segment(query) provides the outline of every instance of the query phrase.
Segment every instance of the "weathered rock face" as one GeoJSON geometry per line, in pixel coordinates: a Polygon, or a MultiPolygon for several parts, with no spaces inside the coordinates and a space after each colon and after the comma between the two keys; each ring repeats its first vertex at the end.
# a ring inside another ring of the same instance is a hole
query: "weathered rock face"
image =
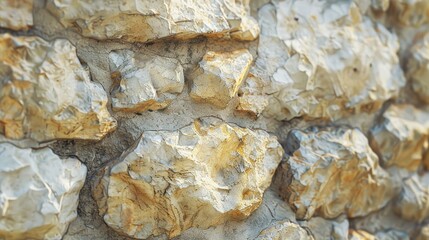
{"type": "MultiPolygon", "coordinates": [[[[427,34],[419,40],[416,44],[414,44],[410,51],[410,57],[407,62],[407,77],[411,80],[411,84],[414,91],[419,97],[423,102],[429,103],[429,41],[429,34],[427,34]]],[[[429,3],[428,6],[428,12],[429,10],[429,3]]]]}
{"type": "Polygon", "coordinates": [[[327,218],[334,218],[345,212],[350,217],[356,217],[365,215],[382,207],[393,197],[396,192],[395,185],[388,173],[379,166],[376,154],[370,148],[366,138],[358,129],[336,128],[319,129],[311,128],[304,131],[294,130],[289,133],[286,144],[288,149],[285,151],[291,155],[281,165],[277,171],[275,180],[276,186],[279,186],[279,192],[296,212],[296,218],[301,219],[309,219],[315,214],[327,218]]]}
{"type": "Polygon", "coordinates": [[[168,37],[172,37],[180,39],[188,39],[200,36],[217,37],[229,37],[240,40],[255,40],[260,32],[257,23],[248,13],[248,1],[242,0],[237,1],[229,0],[214,1],[180,0],[171,0],[153,1],[149,0],[137,1],[126,0],[121,2],[113,1],[96,0],[88,3],[77,0],[68,1],[62,0],[48,0],[47,7],[54,16],[66,27],[75,27],[84,36],[99,39],[120,39],[133,42],[146,42],[168,37]]]}
{"type": "Polygon", "coordinates": [[[114,110],[133,112],[142,112],[148,110],[155,110],[162,109],[168,106],[177,95],[182,92],[184,85],[184,80],[183,69],[178,60],[174,59],[156,56],[148,56],[141,54],[136,54],[129,50],[120,50],[109,53],[111,75],[115,84],[112,90],[112,104],[114,110]]]}
{"type": "Polygon", "coordinates": [[[190,95],[192,99],[198,102],[203,102],[212,104],[220,108],[225,108],[229,102],[237,93],[240,86],[247,75],[250,66],[253,60],[252,56],[248,50],[237,50],[233,52],[207,52],[204,56],[197,69],[191,74],[193,83],[190,95]]]}
{"type": "Polygon", "coordinates": [[[66,40],[56,40],[52,42],[47,42],[37,37],[14,37],[8,34],[2,34],[0,39],[0,133],[11,139],[18,139],[29,138],[38,141],[45,141],[55,139],[100,139],[116,127],[116,122],[110,115],[106,107],[107,97],[102,87],[90,81],[88,74],[84,69],[77,58],[75,48],[66,40]]]}
{"type": "Polygon", "coordinates": [[[1,142],[0,147],[0,239],[60,239],[67,229],[69,223],[77,217],[76,211],[78,200],[79,191],[83,186],[86,174],[86,167],[77,160],[71,158],[62,160],[52,152],[49,148],[45,148],[36,150],[28,149],[20,149],[11,144],[1,142]]]}
{"type": "Polygon", "coordinates": [[[395,204],[394,211],[400,216],[405,219],[418,222],[422,221],[428,217],[429,217],[429,174],[425,174],[422,176],[414,175],[408,179],[404,181],[404,182],[401,194],[395,204]]]}
{"type": "Polygon", "coordinates": [[[33,25],[33,17],[32,13],[33,5],[33,0],[3,0],[0,5],[0,27],[7,28],[13,30],[26,30],[33,25]]]}
{"type": "Polygon", "coordinates": [[[402,105],[392,105],[383,113],[381,121],[375,126],[373,128],[370,133],[371,139],[370,143],[373,150],[377,153],[380,158],[382,165],[386,167],[395,166],[405,168],[414,172],[420,166],[423,156],[427,149],[429,130],[429,113],[418,109],[410,105],[404,104],[402,105]]]}
{"type": "Polygon", "coordinates": [[[301,226],[305,227],[310,230],[315,240],[323,240],[327,239],[338,240],[342,240],[347,239],[349,228],[349,222],[345,216],[341,216],[338,218],[333,220],[329,220],[319,217],[315,217],[311,218],[308,222],[300,222],[301,226]]]}
{"type": "Polygon", "coordinates": [[[215,119],[209,118],[173,132],[165,131],[145,131],[136,146],[124,155],[123,159],[109,170],[95,189],[94,194],[106,223],[115,230],[136,238],[146,238],[152,235],[157,236],[163,234],[172,237],[179,235],[182,231],[192,227],[205,228],[219,224],[229,220],[238,220],[248,217],[261,203],[264,191],[270,184],[272,176],[282,156],[282,149],[276,139],[263,131],[253,131],[229,125],[215,119]]]}
{"type": "Polygon", "coordinates": [[[264,116],[273,117],[279,120],[290,119],[297,117],[337,119],[352,113],[371,112],[378,110],[383,102],[397,95],[400,88],[406,84],[398,60],[396,53],[399,47],[396,37],[379,24],[374,24],[366,17],[361,15],[356,5],[350,1],[336,2],[329,2],[309,0],[301,1],[288,0],[277,3],[265,5],[259,12],[261,31],[258,50],[258,58],[254,67],[250,69],[250,74],[261,79],[262,83],[251,86],[255,90],[251,90],[246,86],[238,110],[245,110],[257,114],[264,108],[264,116]],[[259,96],[263,96],[269,100],[249,102],[249,96],[259,96]]]}
{"type": "Polygon", "coordinates": [[[298,224],[287,221],[284,221],[276,223],[272,226],[262,231],[258,237],[255,239],[260,240],[280,240],[284,239],[309,240],[313,240],[314,238],[304,229],[300,226],[298,224]]]}
{"type": "Polygon", "coordinates": [[[384,10],[388,10],[388,16],[391,24],[400,27],[418,27],[424,24],[429,23],[429,17],[428,13],[429,9],[429,3],[424,0],[390,0],[390,4],[384,4],[389,6],[389,8],[385,7],[384,6],[384,10]]]}

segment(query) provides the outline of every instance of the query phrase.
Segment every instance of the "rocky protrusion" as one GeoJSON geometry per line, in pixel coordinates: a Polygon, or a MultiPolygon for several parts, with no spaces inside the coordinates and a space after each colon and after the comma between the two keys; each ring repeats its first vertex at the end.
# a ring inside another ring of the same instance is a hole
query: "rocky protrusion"
{"type": "Polygon", "coordinates": [[[281,165],[277,171],[274,185],[279,188],[279,192],[290,205],[295,209],[297,219],[309,219],[315,214],[325,218],[334,218],[345,212],[348,217],[363,216],[384,206],[397,192],[395,185],[388,173],[379,166],[377,156],[371,149],[365,136],[358,129],[340,128],[310,128],[304,131],[294,129],[289,133],[286,144],[286,152],[291,155],[281,165]]]}
{"type": "Polygon", "coordinates": [[[261,130],[254,131],[230,125],[213,118],[209,118],[201,121],[197,120],[191,125],[176,131],[146,131],[133,148],[126,152],[120,162],[105,171],[105,175],[95,187],[94,196],[106,223],[115,230],[133,237],[142,239],[163,234],[172,237],[191,227],[206,228],[223,223],[228,220],[239,220],[248,217],[261,203],[265,189],[269,186],[275,170],[282,157],[282,149],[276,138],[261,130]]]}
{"type": "Polygon", "coordinates": [[[383,166],[386,167],[395,166],[405,168],[411,171],[415,171],[421,164],[423,156],[427,149],[429,130],[429,113],[418,109],[411,105],[403,104],[401,105],[392,105],[383,113],[381,121],[370,130],[370,143],[372,148],[378,155],[383,166]]]}
{"type": "Polygon", "coordinates": [[[207,52],[204,56],[197,69],[191,74],[192,82],[193,80],[192,87],[190,94],[191,98],[197,102],[209,103],[221,108],[225,108],[229,102],[237,93],[239,88],[246,77],[250,66],[253,60],[252,56],[248,50],[237,50],[232,52],[207,52]]]}
{"type": "MultiPolygon", "coordinates": [[[[410,79],[412,88],[419,98],[425,103],[429,103],[429,34],[424,35],[418,42],[413,45],[410,50],[410,56],[407,60],[407,64],[406,73],[408,78],[410,79]]],[[[429,4],[427,4],[428,8],[429,10],[429,4]]]]}
{"type": "Polygon", "coordinates": [[[248,13],[248,1],[244,0],[236,1],[232,0],[212,1],[184,0],[136,1],[132,0],[116,1],[93,0],[89,3],[78,0],[47,0],[47,8],[66,28],[74,28],[84,36],[99,39],[119,39],[131,42],[147,42],[169,37],[180,39],[190,39],[200,36],[204,36],[216,38],[225,37],[241,40],[253,40],[258,37],[259,29],[257,23],[248,13]]]}
{"type": "Polygon", "coordinates": [[[178,60],[159,56],[151,56],[135,53],[129,50],[114,51],[109,54],[111,75],[114,82],[114,85],[111,93],[113,109],[116,110],[131,112],[142,112],[148,110],[156,110],[165,108],[182,92],[184,85],[184,80],[183,69],[178,60]]]}
{"type": "Polygon", "coordinates": [[[7,28],[15,31],[24,30],[28,30],[33,24],[33,17],[32,13],[33,7],[33,0],[5,0],[0,2],[0,28],[7,28]]]}
{"type": "Polygon", "coordinates": [[[8,34],[2,34],[0,38],[0,133],[11,139],[31,139],[41,142],[56,139],[82,139],[99,140],[116,128],[116,122],[110,115],[106,107],[107,101],[107,95],[101,86],[90,81],[89,76],[79,61],[76,55],[76,50],[69,41],[59,39],[52,42],[47,42],[38,37],[14,37],[8,34]]]}
{"type": "Polygon", "coordinates": [[[0,239],[61,239],[63,235],[66,231],[70,222],[74,220],[77,216],[76,208],[77,208],[79,192],[84,183],[86,175],[86,167],[77,160],[71,158],[62,160],[48,148],[35,150],[29,149],[20,149],[9,143],[0,143],[0,239]]]}
{"type": "Polygon", "coordinates": [[[314,240],[314,238],[303,228],[297,224],[292,222],[286,221],[282,221],[274,224],[270,227],[262,231],[258,237],[254,240],[280,240],[284,239],[297,240],[314,240]]]}

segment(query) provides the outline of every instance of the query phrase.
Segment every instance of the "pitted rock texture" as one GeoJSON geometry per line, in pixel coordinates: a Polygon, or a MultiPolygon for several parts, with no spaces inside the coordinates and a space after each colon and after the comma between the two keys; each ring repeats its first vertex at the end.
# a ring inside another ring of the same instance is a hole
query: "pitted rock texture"
{"type": "Polygon", "coordinates": [[[262,108],[265,116],[281,120],[298,117],[336,119],[355,113],[377,111],[385,101],[398,95],[399,89],[405,85],[405,80],[396,53],[399,48],[397,37],[380,24],[375,24],[368,18],[361,15],[355,3],[349,1],[331,2],[310,0],[298,1],[289,0],[263,6],[259,12],[261,32],[256,63],[251,69],[249,74],[261,79],[259,83],[250,87],[245,85],[244,95],[238,110],[246,110],[258,114],[262,108]],[[264,101],[256,100],[249,103],[249,96],[263,96],[268,99],[264,101]]]}
{"type": "Polygon", "coordinates": [[[286,152],[290,154],[277,170],[274,184],[279,187],[279,192],[295,211],[297,219],[310,219],[314,214],[327,218],[335,218],[344,212],[349,217],[363,216],[384,206],[397,193],[397,187],[389,174],[379,166],[377,156],[371,149],[365,136],[358,129],[338,128],[330,128],[322,129],[314,127],[306,130],[293,130],[289,133],[286,143],[286,152]]]}
{"type": "Polygon", "coordinates": [[[229,102],[237,93],[239,88],[246,77],[250,66],[253,60],[252,56],[248,50],[237,50],[233,52],[207,52],[204,56],[197,69],[192,74],[192,86],[190,95],[193,100],[197,102],[209,103],[221,108],[225,108],[229,102]]]}
{"type": "Polygon", "coordinates": [[[200,36],[215,37],[227,37],[240,40],[254,40],[258,37],[259,31],[257,23],[248,13],[248,1],[244,0],[235,1],[231,0],[208,1],[188,0],[163,0],[159,1],[149,0],[138,0],[113,1],[95,0],[89,3],[76,0],[48,0],[46,7],[66,28],[75,27],[83,36],[98,39],[119,39],[132,42],[146,42],[169,37],[180,39],[188,39],[200,36]]]}
{"type": "Polygon", "coordinates": [[[314,238],[304,229],[300,226],[298,224],[287,221],[286,221],[276,223],[272,226],[262,231],[258,237],[254,240],[280,240],[284,239],[309,240],[313,240],[314,238]]]}
{"type": "Polygon", "coordinates": [[[116,128],[116,122],[110,115],[106,107],[107,101],[107,95],[101,86],[90,81],[89,76],[77,58],[74,46],[67,40],[59,39],[49,43],[38,37],[14,37],[8,34],[1,34],[0,39],[0,132],[10,139],[31,139],[41,142],[56,139],[82,139],[99,140],[116,128]]]}
{"type": "Polygon", "coordinates": [[[383,113],[381,121],[373,127],[370,133],[370,143],[372,148],[378,155],[383,166],[386,167],[395,166],[405,168],[411,171],[415,171],[420,166],[428,147],[429,125],[429,113],[418,109],[411,105],[405,104],[400,105],[392,105],[383,113]]]}
{"type": "Polygon", "coordinates": [[[20,149],[9,143],[0,143],[0,239],[61,239],[68,226],[77,216],[76,208],[77,208],[79,192],[84,183],[86,175],[86,167],[77,160],[72,158],[65,159],[61,159],[48,148],[44,148],[35,150],[31,149],[20,149]]]}
{"type": "MultiPolygon", "coordinates": [[[[429,34],[425,34],[417,43],[415,43],[412,47],[410,51],[410,57],[407,62],[407,77],[411,80],[412,88],[422,101],[429,104],[429,34]]],[[[427,12],[429,12],[429,2],[427,8],[428,8],[427,12]]]]}
{"type": "Polygon", "coordinates": [[[228,220],[239,220],[247,218],[261,203],[264,191],[269,186],[275,170],[282,157],[283,150],[277,140],[264,131],[258,130],[254,131],[230,125],[213,118],[208,118],[176,131],[146,131],[133,148],[129,150],[119,162],[109,169],[94,190],[94,195],[106,223],[115,230],[136,238],[142,239],[163,234],[172,237],[191,227],[206,228],[223,223],[228,220]]]}
{"type": "Polygon", "coordinates": [[[0,3],[0,27],[9,29],[14,30],[28,30],[33,24],[33,17],[32,13],[33,7],[33,0],[2,0],[0,3]]]}
{"type": "Polygon", "coordinates": [[[184,87],[184,80],[183,69],[178,60],[174,59],[157,56],[148,56],[141,54],[136,54],[129,50],[120,50],[109,53],[111,75],[114,85],[111,93],[112,97],[112,105],[114,110],[133,112],[143,112],[147,110],[156,110],[166,108],[177,95],[181,93],[184,87]]]}

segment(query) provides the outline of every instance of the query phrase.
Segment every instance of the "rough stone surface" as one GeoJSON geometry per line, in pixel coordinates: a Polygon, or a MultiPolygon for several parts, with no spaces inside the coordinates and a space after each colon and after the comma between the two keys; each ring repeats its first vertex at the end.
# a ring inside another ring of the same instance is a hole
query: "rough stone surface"
{"type": "Polygon", "coordinates": [[[109,55],[111,76],[115,84],[112,90],[112,105],[114,110],[134,112],[143,112],[147,110],[156,110],[165,108],[176,98],[177,94],[181,93],[184,87],[184,80],[183,69],[179,62],[175,59],[168,58],[157,56],[149,56],[137,54],[129,50],[112,51],[109,55]]]}
{"type": "Polygon", "coordinates": [[[0,3],[0,28],[7,28],[13,30],[28,30],[33,24],[33,17],[32,13],[33,7],[33,0],[2,0],[0,3]]]}
{"type": "Polygon", "coordinates": [[[400,105],[392,105],[383,113],[381,121],[370,131],[370,143],[372,148],[378,155],[383,166],[386,167],[394,166],[405,168],[414,172],[420,166],[423,158],[428,146],[429,124],[429,113],[418,109],[411,105],[405,104],[400,105]]]}
{"type": "Polygon", "coordinates": [[[209,103],[221,108],[225,108],[229,102],[237,93],[240,86],[247,75],[250,66],[253,60],[252,56],[248,50],[237,50],[233,52],[209,52],[205,54],[197,69],[192,74],[192,88],[190,94],[191,98],[195,101],[209,103]]]}
{"type": "Polygon", "coordinates": [[[260,32],[257,23],[248,13],[248,1],[244,0],[235,1],[231,0],[208,1],[186,0],[167,0],[157,1],[149,0],[137,1],[131,0],[107,2],[103,0],[95,0],[90,3],[83,2],[78,0],[47,0],[47,9],[66,27],[74,27],[84,36],[99,39],[120,39],[132,42],[146,42],[168,37],[172,37],[180,39],[188,39],[200,36],[217,37],[229,37],[240,40],[255,40],[260,32]]]}
{"type": "MultiPolygon", "coordinates": [[[[411,80],[412,88],[422,101],[429,103],[429,41],[429,34],[425,34],[417,43],[415,43],[412,47],[410,51],[410,57],[407,63],[407,77],[411,80]]],[[[428,13],[429,11],[429,3],[428,6],[428,13]]]]}
{"type": "Polygon", "coordinates": [[[107,101],[106,93],[101,86],[90,81],[88,74],[82,66],[77,57],[75,49],[68,40],[59,39],[49,43],[38,37],[14,37],[8,34],[1,34],[0,39],[0,132],[10,139],[20,139],[27,138],[42,142],[55,139],[85,139],[98,140],[116,128],[116,122],[110,115],[106,107],[107,101]]]}
{"type": "Polygon", "coordinates": [[[314,238],[304,229],[298,225],[298,224],[287,221],[283,221],[281,222],[276,223],[272,226],[262,231],[260,234],[255,240],[275,240],[290,239],[295,240],[293,239],[300,240],[313,240],[314,238]]]}
{"type": "Polygon", "coordinates": [[[347,239],[348,235],[349,227],[349,223],[347,219],[344,215],[336,219],[332,220],[325,219],[320,217],[312,217],[309,221],[305,222],[300,222],[300,225],[304,227],[310,231],[315,240],[323,240],[327,239],[338,240],[342,240],[347,239]]]}
{"type": "Polygon", "coordinates": [[[207,228],[234,219],[239,220],[248,217],[261,203],[264,191],[269,186],[276,167],[281,159],[283,151],[275,138],[260,130],[254,131],[229,125],[213,118],[200,121],[196,121],[191,125],[174,132],[166,131],[145,131],[136,146],[127,152],[121,161],[108,170],[96,188],[94,194],[106,223],[115,230],[139,239],[165,234],[170,237],[178,236],[182,231],[192,227],[207,228]]]}
{"type": "Polygon", "coordinates": [[[363,216],[384,206],[394,195],[396,191],[395,185],[389,174],[379,166],[377,155],[370,149],[367,138],[357,129],[339,128],[329,128],[325,129],[312,128],[305,130],[291,130],[286,142],[286,152],[290,155],[281,165],[277,171],[275,183],[279,186],[279,192],[296,212],[296,218],[301,219],[309,219],[315,214],[328,218],[334,218],[345,212],[350,217],[363,216]]]}
{"type": "Polygon", "coordinates": [[[77,209],[79,191],[83,186],[86,174],[86,167],[77,160],[71,158],[62,160],[48,148],[44,148],[36,150],[28,149],[21,149],[7,143],[0,143],[0,150],[0,239],[60,239],[67,229],[70,222],[74,220],[77,216],[76,207],[77,209]]]}

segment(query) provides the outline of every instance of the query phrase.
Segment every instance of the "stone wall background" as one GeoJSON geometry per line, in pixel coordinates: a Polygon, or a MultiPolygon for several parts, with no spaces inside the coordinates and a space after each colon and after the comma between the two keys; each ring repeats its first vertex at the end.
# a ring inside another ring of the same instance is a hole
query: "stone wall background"
{"type": "Polygon", "coordinates": [[[427,150],[429,130],[428,99],[428,2],[399,0],[361,1],[257,1],[82,1],[43,0],[9,1],[0,1],[0,154],[0,238],[9,239],[167,239],[428,239],[429,191],[427,150]]]}

